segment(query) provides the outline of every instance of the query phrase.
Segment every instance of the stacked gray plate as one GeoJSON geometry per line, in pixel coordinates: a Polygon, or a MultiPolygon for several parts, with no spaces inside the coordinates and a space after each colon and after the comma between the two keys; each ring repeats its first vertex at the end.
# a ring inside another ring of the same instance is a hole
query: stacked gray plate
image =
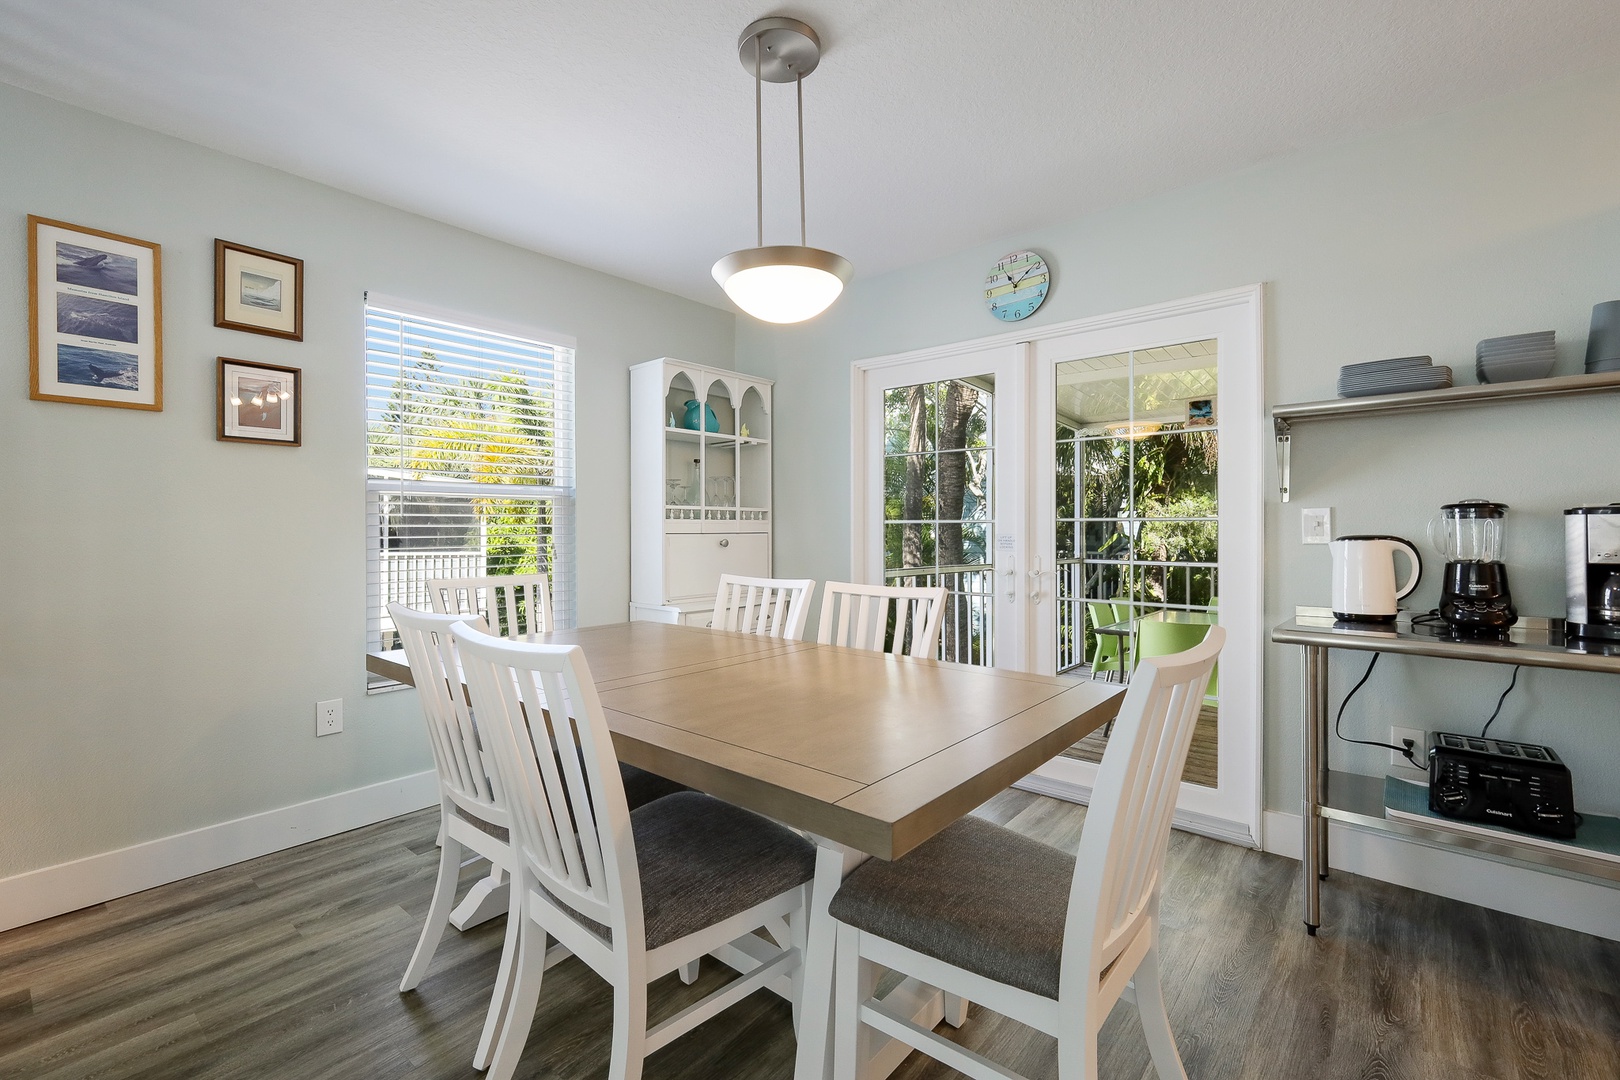
{"type": "Polygon", "coordinates": [[[1483,340],[1478,343],[1476,354],[1476,374],[1481,382],[1497,383],[1545,378],[1551,373],[1555,360],[1555,332],[1550,330],[1483,340]]]}
{"type": "Polygon", "coordinates": [[[1430,356],[1414,356],[1342,366],[1338,382],[1338,396],[1343,397],[1359,397],[1445,388],[1452,386],[1452,372],[1450,367],[1433,365],[1430,356]]]}

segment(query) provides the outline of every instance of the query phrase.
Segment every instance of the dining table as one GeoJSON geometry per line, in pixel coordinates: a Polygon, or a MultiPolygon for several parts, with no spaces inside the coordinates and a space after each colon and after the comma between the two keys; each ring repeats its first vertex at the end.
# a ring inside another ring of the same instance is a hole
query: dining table
{"type": "MultiPolygon", "coordinates": [[[[579,646],[597,686],[619,759],[799,829],[816,842],[817,855],[797,1022],[796,1080],[825,1080],[830,1076],[835,925],[827,907],[844,876],[868,858],[896,860],[1116,716],[1123,687],[683,625],[634,621],[533,635],[529,640],[579,646]]],[[[891,991],[885,1001],[930,1029],[945,1016],[941,993],[909,979],[891,991]]],[[[903,1042],[868,1039],[861,1076],[886,1077],[911,1051],[903,1042]]],[[[367,654],[368,672],[404,683],[412,681],[403,650],[367,654]]],[[[744,938],[720,958],[743,972],[759,962],[744,938]]]]}

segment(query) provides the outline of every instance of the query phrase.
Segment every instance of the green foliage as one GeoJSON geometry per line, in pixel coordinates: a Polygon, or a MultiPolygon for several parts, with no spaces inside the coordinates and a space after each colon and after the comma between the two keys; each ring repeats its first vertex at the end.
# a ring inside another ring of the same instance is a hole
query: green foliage
{"type": "MultiPolygon", "coordinates": [[[[445,372],[433,351],[424,350],[395,382],[386,410],[367,427],[368,466],[384,475],[401,473],[413,480],[452,480],[491,485],[491,495],[465,497],[481,530],[488,574],[534,573],[550,565],[553,555],[550,505],[497,492],[499,486],[552,484],[556,479],[552,403],[532,390],[529,379],[518,370],[497,370],[487,374],[445,372]]],[[[474,547],[478,537],[467,537],[474,547]]]]}

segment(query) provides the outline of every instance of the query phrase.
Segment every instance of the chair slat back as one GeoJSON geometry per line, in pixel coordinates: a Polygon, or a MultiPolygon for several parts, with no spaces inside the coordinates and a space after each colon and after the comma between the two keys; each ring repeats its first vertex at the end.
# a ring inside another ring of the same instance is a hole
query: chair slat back
{"type": "Polygon", "coordinates": [[[491,631],[500,637],[533,639],[534,635],[555,629],[548,576],[544,574],[524,575],[502,575],[430,580],[427,585],[430,601],[435,611],[444,614],[482,615],[491,631]]]}
{"type": "Polygon", "coordinates": [[[713,625],[715,629],[755,634],[797,641],[802,639],[808,616],[808,596],[816,584],[812,579],[782,579],[760,578],[722,574],[716,596],[713,625]]]}
{"type": "Polygon", "coordinates": [[[466,617],[424,613],[395,602],[388,609],[402,640],[424,715],[441,783],[477,809],[486,804],[489,810],[504,814],[497,784],[493,782],[495,763],[487,757],[462,689],[461,669],[450,628],[466,617]]]}
{"type": "Polygon", "coordinates": [[[894,654],[932,658],[936,653],[945,606],[946,590],[942,587],[875,586],[829,581],[824,584],[818,635],[818,643],[878,651],[888,651],[894,654]],[[889,632],[891,619],[893,623],[892,637],[889,632]]]}
{"type": "Polygon", "coordinates": [[[582,651],[576,646],[556,646],[505,641],[462,622],[454,631],[478,720],[494,750],[512,821],[514,849],[521,867],[558,901],[614,931],[615,946],[642,935],[640,888],[625,794],[605,715],[582,651]]]}
{"type": "Polygon", "coordinates": [[[1100,766],[1079,847],[1066,924],[1061,993],[1068,997],[1071,980],[1093,979],[1116,957],[1154,907],[1181,778],[1207,684],[1225,638],[1224,628],[1212,625],[1201,643],[1184,652],[1144,660],[1132,677],[1100,766]]]}

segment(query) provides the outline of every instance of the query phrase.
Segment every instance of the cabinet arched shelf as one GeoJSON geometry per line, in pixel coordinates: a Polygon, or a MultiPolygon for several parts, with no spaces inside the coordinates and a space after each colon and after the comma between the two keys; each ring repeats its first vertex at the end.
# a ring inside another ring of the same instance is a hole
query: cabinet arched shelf
{"type": "Polygon", "coordinates": [[[773,381],[742,373],[662,357],[631,368],[631,519],[632,545],[631,618],[708,625],[720,573],[769,576],[771,567],[772,469],[770,440],[773,381]],[[707,405],[718,431],[709,431],[703,407],[692,409],[688,427],[688,401],[707,405]]]}

